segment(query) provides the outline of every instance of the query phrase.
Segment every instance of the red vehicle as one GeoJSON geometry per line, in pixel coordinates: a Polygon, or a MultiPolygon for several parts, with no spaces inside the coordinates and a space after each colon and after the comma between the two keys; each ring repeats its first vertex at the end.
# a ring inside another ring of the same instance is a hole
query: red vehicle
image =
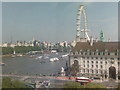
{"type": "Polygon", "coordinates": [[[76,80],[74,81],[81,83],[79,84],[84,85],[88,83],[92,82],[92,80],[88,78],[84,77],[76,77],[76,80]]]}

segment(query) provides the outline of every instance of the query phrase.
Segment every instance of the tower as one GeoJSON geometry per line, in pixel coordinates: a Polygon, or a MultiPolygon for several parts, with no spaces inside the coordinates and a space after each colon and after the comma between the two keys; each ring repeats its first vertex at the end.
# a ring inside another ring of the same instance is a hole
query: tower
{"type": "Polygon", "coordinates": [[[103,43],[104,38],[104,34],[102,30],[101,29],[100,36],[100,41],[102,41],[103,43]]]}
{"type": "Polygon", "coordinates": [[[77,21],[76,26],[77,24],[77,29],[76,42],[85,42],[90,41],[90,39],[88,35],[87,21],[87,19],[84,5],[80,5],[79,9],[78,10],[77,17],[77,21]]]}
{"type": "Polygon", "coordinates": [[[35,40],[34,36],[32,41],[34,42],[35,40]]]}

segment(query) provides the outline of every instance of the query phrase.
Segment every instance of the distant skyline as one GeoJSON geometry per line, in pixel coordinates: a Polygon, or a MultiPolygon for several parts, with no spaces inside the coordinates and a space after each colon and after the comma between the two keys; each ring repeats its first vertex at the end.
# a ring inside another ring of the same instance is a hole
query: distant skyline
{"type": "Polygon", "coordinates": [[[115,41],[118,40],[118,3],[116,2],[95,2],[97,3],[91,2],[82,3],[80,2],[9,2],[3,2],[2,5],[2,36],[3,42],[10,42],[12,37],[12,41],[15,42],[18,40],[23,41],[28,41],[32,40],[33,37],[38,40],[42,41],[53,42],[63,41],[67,41],[69,42],[74,40],[76,36],[76,23],[77,11],[79,7],[79,5],[85,5],[87,15],[88,27],[90,30],[89,35],[99,39],[100,32],[101,30],[104,32],[105,36],[105,40],[111,39],[111,41],[115,41]]]}

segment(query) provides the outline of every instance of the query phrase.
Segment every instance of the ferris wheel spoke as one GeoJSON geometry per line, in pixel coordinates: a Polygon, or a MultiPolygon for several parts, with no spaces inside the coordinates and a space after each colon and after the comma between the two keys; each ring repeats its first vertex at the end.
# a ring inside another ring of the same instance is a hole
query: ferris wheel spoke
{"type": "MultiPolygon", "coordinates": [[[[77,31],[76,40],[79,40],[81,38],[82,38],[86,39],[86,37],[89,42],[90,40],[89,36],[87,32],[88,32],[87,23],[87,19],[84,5],[80,5],[80,8],[78,10],[77,17],[76,21],[77,20],[76,24],[77,26],[77,31]],[[81,37],[81,34],[84,34],[84,37],[81,37]],[[82,22],[84,24],[82,29],[82,22]],[[83,21],[81,20],[83,19],[83,21]],[[83,15],[83,18],[82,17],[83,15]]],[[[75,41],[77,42],[79,41],[75,41]]]]}

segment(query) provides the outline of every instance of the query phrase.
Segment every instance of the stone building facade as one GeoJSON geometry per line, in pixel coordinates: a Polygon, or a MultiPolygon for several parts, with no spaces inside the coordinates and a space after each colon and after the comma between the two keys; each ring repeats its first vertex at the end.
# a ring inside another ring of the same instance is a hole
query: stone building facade
{"type": "MultiPolygon", "coordinates": [[[[92,44],[88,42],[77,42],[75,47],[74,47],[70,53],[69,58],[69,68],[71,68],[74,63],[77,63],[79,67],[78,66],[79,70],[78,72],[77,70],[76,76],[82,76],[91,78],[102,79],[100,78],[104,79],[108,79],[110,78],[114,79],[118,79],[120,76],[120,69],[119,71],[120,63],[120,56],[119,58],[120,51],[119,47],[118,47],[120,43],[118,42],[102,42],[98,41],[100,42],[93,42],[92,44]]],[[[72,69],[70,69],[70,75],[72,75],[72,69]]]]}

